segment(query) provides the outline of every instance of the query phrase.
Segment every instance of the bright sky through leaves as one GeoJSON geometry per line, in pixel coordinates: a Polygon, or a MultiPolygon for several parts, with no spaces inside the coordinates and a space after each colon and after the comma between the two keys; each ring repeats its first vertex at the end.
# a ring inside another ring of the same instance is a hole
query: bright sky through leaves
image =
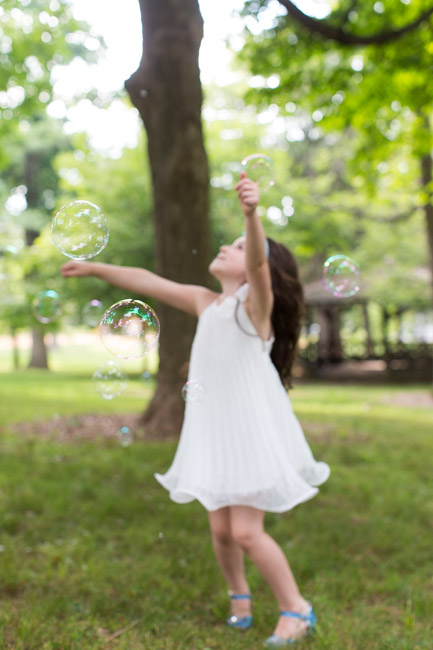
{"type": "MultiPolygon", "coordinates": [[[[119,155],[124,146],[134,147],[141,124],[135,109],[126,107],[121,101],[115,100],[107,110],[102,111],[87,100],[80,101],[77,106],[67,110],[62,98],[68,99],[78,92],[96,88],[102,94],[123,88],[123,83],[136,69],[140,60],[142,47],[141,22],[138,0],[123,0],[121,10],[116,0],[71,0],[76,18],[87,21],[92,27],[95,35],[101,35],[105,40],[108,49],[97,65],[88,65],[78,58],[66,68],[54,72],[55,88],[58,99],[49,106],[49,113],[56,117],[68,117],[67,132],[88,131],[93,146],[114,156],[119,155]]],[[[204,19],[205,31],[200,54],[201,77],[204,84],[211,82],[222,85],[232,82],[234,76],[230,68],[230,54],[223,39],[230,35],[237,46],[243,23],[241,19],[231,15],[234,9],[241,9],[244,0],[200,0],[201,11],[204,19]]],[[[302,9],[318,17],[324,17],[329,11],[327,0],[302,0],[302,9]]],[[[276,0],[271,2],[260,26],[252,20],[249,28],[258,30],[268,27],[273,15],[284,11],[276,0]]]]}

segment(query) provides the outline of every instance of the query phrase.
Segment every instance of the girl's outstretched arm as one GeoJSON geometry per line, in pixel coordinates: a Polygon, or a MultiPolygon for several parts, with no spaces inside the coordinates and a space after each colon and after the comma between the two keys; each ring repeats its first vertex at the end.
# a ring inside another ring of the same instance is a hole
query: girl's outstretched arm
{"type": "Polygon", "coordinates": [[[246,274],[250,289],[248,301],[251,309],[259,320],[265,321],[270,318],[273,306],[273,297],[271,277],[266,248],[266,238],[260,218],[257,214],[256,209],[259,199],[259,187],[242,172],[240,180],[235,188],[237,192],[245,218],[246,238],[246,274]]]}
{"type": "Polygon", "coordinates": [[[139,294],[150,297],[183,311],[199,316],[205,307],[216,298],[217,294],[204,287],[179,283],[166,279],[145,269],[119,266],[101,263],[71,260],[62,265],[61,272],[64,277],[79,277],[92,276],[97,277],[109,283],[135,294],[139,294]]]}

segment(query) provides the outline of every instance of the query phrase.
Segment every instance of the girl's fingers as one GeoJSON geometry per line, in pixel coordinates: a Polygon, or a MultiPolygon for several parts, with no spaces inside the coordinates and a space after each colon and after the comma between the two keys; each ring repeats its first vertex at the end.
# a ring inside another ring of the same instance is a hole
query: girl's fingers
{"type": "MultiPolygon", "coordinates": [[[[246,187],[256,187],[256,183],[247,177],[245,176],[239,180],[235,187],[234,188],[235,191],[239,191],[241,188],[246,187]]],[[[242,173],[245,174],[245,172],[242,173]]]]}

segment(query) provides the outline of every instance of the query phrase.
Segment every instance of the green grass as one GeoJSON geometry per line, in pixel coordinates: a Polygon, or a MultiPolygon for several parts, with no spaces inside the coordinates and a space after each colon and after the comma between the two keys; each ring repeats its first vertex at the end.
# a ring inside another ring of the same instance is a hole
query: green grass
{"type": "MultiPolygon", "coordinates": [[[[262,640],[271,632],[277,612],[269,589],[249,562],[248,573],[253,592],[256,620],[253,629],[243,634],[224,627],[228,607],[226,589],[211,550],[206,516],[200,504],[175,505],[153,478],[153,473],[168,468],[175,450],[175,443],[149,443],[139,439],[125,449],[112,440],[97,437],[92,441],[57,442],[54,438],[16,434],[17,421],[91,412],[139,412],[150,395],[150,388],[132,380],[124,396],[106,403],[93,390],[89,371],[48,373],[40,371],[0,374],[0,416],[3,429],[0,439],[0,648],[19,650],[101,650],[112,647],[121,650],[252,650],[262,647],[262,640]]],[[[432,567],[433,510],[432,479],[433,439],[433,409],[403,407],[390,403],[400,392],[410,390],[414,396],[428,388],[332,386],[298,386],[292,393],[293,406],[303,425],[316,457],[329,462],[333,473],[316,498],[285,515],[267,515],[267,528],[285,550],[304,595],[313,601],[319,621],[318,633],[300,647],[320,650],[425,650],[432,648],[433,592],[432,567]]]]}

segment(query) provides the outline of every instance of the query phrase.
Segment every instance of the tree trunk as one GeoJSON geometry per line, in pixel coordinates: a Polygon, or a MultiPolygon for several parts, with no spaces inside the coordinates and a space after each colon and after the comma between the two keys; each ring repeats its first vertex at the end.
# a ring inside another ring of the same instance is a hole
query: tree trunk
{"type": "MultiPolygon", "coordinates": [[[[201,117],[202,96],[198,63],[198,54],[203,32],[203,23],[197,0],[139,0],[143,27],[143,56],[138,70],[126,81],[125,86],[133,103],[139,111],[147,132],[148,150],[153,186],[155,229],[155,269],[158,274],[182,283],[206,284],[209,278],[207,269],[210,255],[210,230],[208,218],[208,165],[203,140],[201,117]]],[[[178,434],[181,428],[184,406],[181,396],[181,388],[186,378],[186,367],[196,323],[194,318],[161,304],[156,308],[161,323],[160,360],[157,389],[150,405],[143,417],[147,433],[154,438],[165,438],[178,434]]]]}
{"type": "MultiPolygon", "coordinates": [[[[432,299],[433,297],[433,205],[431,199],[431,190],[428,189],[429,195],[429,199],[424,206],[424,210],[426,221],[427,236],[429,255],[429,260],[431,275],[431,279],[432,299]]],[[[425,189],[430,188],[433,179],[432,158],[430,153],[424,154],[421,159],[422,185],[425,189]]]]}
{"type": "Polygon", "coordinates": [[[20,362],[19,349],[16,330],[12,327],[10,330],[10,334],[12,341],[13,366],[14,371],[18,371],[20,366],[20,362]]]}
{"type": "MultiPolygon", "coordinates": [[[[24,177],[27,188],[27,202],[30,207],[36,207],[37,203],[39,178],[40,160],[40,152],[27,152],[25,162],[25,172],[24,177]]],[[[37,328],[32,328],[32,349],[31,358],[28,367],[48,369],[48,356],[43,333],[37,328]]],[[[25,233],[25,238],[26,246],[31,247],[40,233],[38,230],[26,228],[25,233]]]]}
{"type": "Polygon", "coordinates": [[[340,363],[343,359],[343,352],[340,334],[339,309],[333,305],[328,307],[322,307],[318,308],[318,321],[320,325],[320,331],[318,347],[318,352],[319,362],[340,363]]]}
{"type": "Polygon", "coordinates": [[[371,333],[370,320],[369,322],[368,308],[367,304],[363,303],[362,306],[362,310],[364,323],[364,327],[366,331],[366,336],[365,355],[367,359],[373,358],[374,354],[374,347],[371,333]]]}
{"type": "Polygon", "coordinates": [[[32,328],[32,352],[30,361],[28,367],[48,369],[48,364],[47,351],[44,339],[43,333],[37,328],[32,328]]]}

